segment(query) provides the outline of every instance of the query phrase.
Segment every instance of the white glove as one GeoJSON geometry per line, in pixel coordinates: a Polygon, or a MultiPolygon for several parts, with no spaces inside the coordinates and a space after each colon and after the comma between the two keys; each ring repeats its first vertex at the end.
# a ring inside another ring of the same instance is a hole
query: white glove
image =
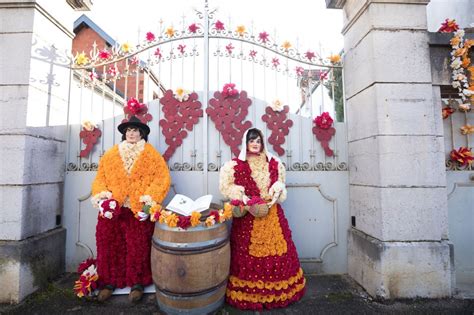
{"type": "Polygon", "coordinates": [[[144,213],[146,212],[141,211],[137,213],[138,217],[140,221],[144,221],[148,219],[147,218],[149,217],[149,214],[144,213]]]}

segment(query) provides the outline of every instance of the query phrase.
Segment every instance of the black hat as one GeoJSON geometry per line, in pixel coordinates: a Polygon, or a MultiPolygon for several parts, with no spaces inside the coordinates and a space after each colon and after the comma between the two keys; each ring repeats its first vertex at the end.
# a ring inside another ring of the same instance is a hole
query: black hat
{"type": "Polygon", "coordinates": [[[150,128],[147,125],[143,123],[135,116],[131,116],[129,120],[118,125],[118,129],[120,133],[125,134],[128,127],[135,127],[141,129],[147,136],[150,132],[150,128]]]}

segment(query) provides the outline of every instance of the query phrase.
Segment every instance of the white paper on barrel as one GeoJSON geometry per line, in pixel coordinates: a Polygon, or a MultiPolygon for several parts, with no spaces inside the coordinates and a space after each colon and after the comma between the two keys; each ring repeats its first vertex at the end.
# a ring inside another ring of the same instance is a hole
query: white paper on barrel
{"type": "Polygon", "coordinates": [[[186,216],[190,216],[193,211],[200,212],[209,209],[212,199],[212,195],[207,195],[197,198],[199,199],[194,200],[184,195],[176,194],[166,207],[166,209],[177,213],[186,216]]]}

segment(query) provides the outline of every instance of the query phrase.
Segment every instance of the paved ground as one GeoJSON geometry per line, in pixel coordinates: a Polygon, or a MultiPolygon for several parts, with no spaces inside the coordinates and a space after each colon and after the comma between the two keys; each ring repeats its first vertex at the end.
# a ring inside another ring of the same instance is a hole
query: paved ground
{"type": "MultiPolygon", "coordinates": [[[[446,299],[428,300],[424,299],[385,301],[383,302],[371,300],[362,289],[347,276],[307,276],[307,292],[303,299],[285,309],[262,312],[266,314],[465,314],[474,315],[474,299],[446,299]]],[[[129,303],[126,296],[114,296],[108,301],[101,304],[93,300],[83,300],[76,298],[72,290],[73,283],[76,278],[75,274],[65,274],[64,276],[52,283],[46,288],[32,295],[22,303],[14,306],[8,305],[0,305],[0,314],[99,314],[104,315],[111,314],[115,315],[126,314],[162,314],[157,305],[153,294],[147,294],[142,301],[135,305],[129,303]]],[[[216,313],[220,315],[247,314],[260,314],[256,312],[243,312],[226,305],[216,313]]]]}

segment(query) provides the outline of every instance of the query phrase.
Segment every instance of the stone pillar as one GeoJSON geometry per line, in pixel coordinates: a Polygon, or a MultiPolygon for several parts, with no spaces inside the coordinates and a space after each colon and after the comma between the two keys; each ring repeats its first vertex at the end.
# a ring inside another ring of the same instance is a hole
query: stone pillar
{"type": "Polygon", "coordinates": [[[328,5],[338,6],[344,10],[344,63],[346,110],[347,114],[350,186],[350,211],[356,222],[349,232],[348,256],[349,274],[373,296],[383,298],[442,297],[451,296],[451,258],[448,240],[447,202],[444,146],[441,113],[438,106],[434,106],[427,30],[426,7],[430,0],[326,0],[328,5]]]}
{"type": "Polygon", "coordinates": [[[61,1],[22,1],[0,0],[0,156],[0,282],[2,286],[0,293],[0,303],[18,303],[48,280],[64,271],[65,231],[61,226],[62,205],[68,96],[70,74],[64,52],[70,49],[73,35],[71,31],[73,10],[61,1]]]}

